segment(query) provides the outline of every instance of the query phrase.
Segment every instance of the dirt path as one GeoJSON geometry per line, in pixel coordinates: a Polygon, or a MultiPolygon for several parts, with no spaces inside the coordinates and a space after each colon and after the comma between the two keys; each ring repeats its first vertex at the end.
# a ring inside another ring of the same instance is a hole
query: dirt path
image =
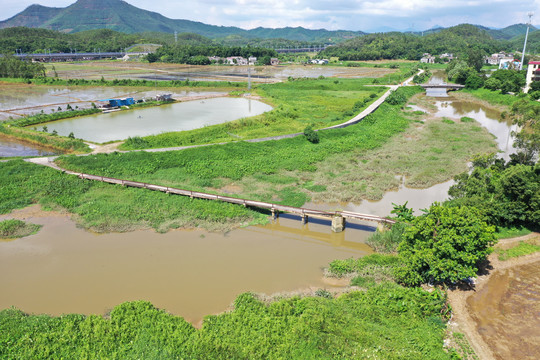
{"type": "MultiPolygon", "coordinates": [[[[448,298],[453,310],[452,318],[449,324],[450,331],[464,333],[479,359],[505,359],[500,354],[494,351],[495,347],[491,340],[482,335],[478,330],[479,326],[469,305],[470,299],[478,295],[486,286],[491,278],[500,274],[505,270],[536,263],[540,263],[540,251],[533,254],[512,259],[505,261],[500,261],[495,253],[489,256],[489,267],[487,272],[477,277],[475,291],[459,289],[453,290],[448,292],[448,298]]],[[[496,247],[497,248],[505,249],[521,241],[526,240],[536,239],[536,242],[540,242],[540,234],[534,233],[529,235],[516,238],[500,240],[496,247]]],[[[517,343],[521,339],[505,339],[499,338],[498,342],[504,341],[517,343]]],[[[507,289],[496,289],[503,293],[507,289]]],[[[519,325],[508,323],[508,327],[519,325]]],[[[498,296],[496,293],[492,296],[498,296]]],[[[527,336],[533,336],[531,333],[527,336]]]]}

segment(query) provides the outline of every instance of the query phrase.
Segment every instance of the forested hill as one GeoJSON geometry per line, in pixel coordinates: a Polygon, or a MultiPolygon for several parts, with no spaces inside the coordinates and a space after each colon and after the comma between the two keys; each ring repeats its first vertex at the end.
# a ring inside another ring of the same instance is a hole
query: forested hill
{"type": "Polygon", "coordinates": [[[239,35],[248,39],[259,38],[263,39],[280,38],[291,40],[318,42],[325,42],[332,38],[334,42],[364,34],[362,32],[346,31],[311,30],[300,27],[271,29],[267,28],[258,28],[250,30],[246,30],[236,27],[227,27],[210,25],[195,21],[170,19],[158,13],[145,10],[133,6],[122,0],[77,0],[75,3],[65,8],[52,8],[39,5],[33,5],[9,19],[0,22],[0,28],[5,28],[19,26],[57,30],[70,33],[103,28],[128,33],[155,32],[174,33],[194,33],[213,38],[219,38],[231,35],[239,35]]]}
{"type": "Polygon", "coordinates": [[[419,60],[424,53],[438,54],[447,53],[459,54],[464,52],[468,49],[474,47],[488,54],[512,48],[508,42],[494,39],[488,32],[473,25],[463,24],[423,36],[398,32],[378,34],[370,34],[350,40],[328,48],[321,53],[322,57],[338,57],[342,60],[367,60],[390,59],[400,59],[419,60]]]}

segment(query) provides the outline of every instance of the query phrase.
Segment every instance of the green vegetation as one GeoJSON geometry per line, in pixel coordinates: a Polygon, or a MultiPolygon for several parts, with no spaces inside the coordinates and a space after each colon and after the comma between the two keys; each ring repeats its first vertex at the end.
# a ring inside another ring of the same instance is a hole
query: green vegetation
{"type": "Polygon", "coordinates": [[[389,359],[452,359],[452,354],[446,352],[442,347],[446,316],[445,297],[438,291],[428,292],[418,288],[407,289],[394,284],[386,283],[369,289],[365,292],[351,292],[333,300],[323,296],[301,298],[295,297],[265,304],[249,293],[240,295],[234,302],[234,311],[205,317],[201,330],[196,330],[182,318],[169,315],[146,302],[140,301],[121,304],[112,310],[109,319],[96,316],[68,315],[53,317],[42,315],[27,315],[16,309],[0,311],[0,358],[108,358],[112,359],[145,358],[175,359],[180,358],[249,359],[316,359],[370,357],[389,359]]]}
{"type": "Polygon", "coordinates": [[[25,80],[10,78],[0,78],[0,81],[15,83],[23,82],[30,84],[42,85],[87,86],[102,86],[106,87],[113,86],[129,86],[142,87],[165,88],[179,88],[184,87],[188,88],[197,87],[202,87],[210,89],[227,90],[235,90],[247,88],[247,84],[243,82],[199,81],[191,81],[188,79],[184,81],[179,80],[163,81],[142,80],[124,79],[105,80],[103,77],[99,80],[95,79],[90,80],[84,79],[62,79],[54,77],[41,77],[33,79],[25,80]]]}
{"type": "Polygon", "coordinates": [[[463,333],[456,332],[452,332],[453,347],[458,355],[460,356],[460,359],[467,360],[479,360],[479,357],[475,354],[474,350],[463,333]]]}
{"type": "MultiPolygon", "coordinates": [[[[408,125],[408,120],[400,115],[400,107],[383,104],[378,111],[357,125],[342,129],[337,129],[319,132],[320,144],[312,144],[303,137],[255,143],[239,142],[222,145],[188,149],[174,152],[154,153],[141,152],[94,155],[86,157],[64,157],[58,160],[62,166],[82,172],[129,179],[194,190],[206,187],[219,188],[227,181],[236,181],[259,174],[276,174],[281,171],[300,171],[311,172],[316,169],[316,164],[336,154],[342,154],[349,151],[359,151],[373,149],[387,142],[391,136],[404,130],[408,125]]],[[[282,196],[287,196],[292,203],[282,198],[282,204],[301,206],[306,199],[305,195],[293,196],[299,189],[289,188],[281,188],[282,196]]],[[[266,201],[271,200],[274,194],[269,190],[252,194],[256,198],[266,201]]],[[[398,90],[409,95],[416,93],[420,89],[408,87],[398,90]]]]}
{"type": "Polygon", "coordinates": [[[8,220],[0,221],[0,239],[6,239],[19,238],[31,235],[37,233],[42,226],[35,224],[27,223],[23,221],[15,219],[10,219],[8,220]]]}
{"type": "Polygon", "coordinates": [[[202,128],[187,132],[175,132],[149,136],[139,139],[126,141],[119,149],[126,150],[142,148],[156,148],[227,142],[301,132],[308,126],[317,129],[347,121],[374,101],[373,93],[377,97],[384,91],[385,87],[369,87],[363,86],[366,81],[351,79],[340,79],[336,84],[335,79],[321,79],[297,79],[285,83],[261,85],[255,90],[267,101],[276,106],[274,110],[256,116],[202,128]]]}
{"type": "Polygon", "coordinates": [[[494,227],[487,225],[479,211],[474,208],[460,207],[445,207],[435,202],[425,214],[414,219],[404,233],[403,239],[398,248],[399,256],[403,262],[404,266],[397,269],[396,275],[400,282],[414,286],[426,283],[441,283],[452,284],[476,276],[480,263],[486,259],[495,241],[493,234],[494,227]]]}
{"type": "Polygon", "coordinates": [[[277,57],[275,50],[266,48],[249,46],[245,47],[228,47],[219,45],[205,44],[198,44],[196,45],[164,46],[159,48],[156,52],[148,55],[147,58],[149,62],[159,61],[173,63],[180,63],[196,65],[208,65],[212,62],[208,58],[208,56],[217,56],[223,58],[236,56],[240,56],[246,58],[253,56],[258,58],[271,57],[277,57]]]}
{"type": "Polygon", "coordinates": [[[512,238],[518,237],[530,234],[531,232],[532,231],[528,229],[523,227],[501,227],[499,226],[494,234],[495,235],[497,239],[501,239],[512,238]]]}
{"type": "Polygon", "coordinates": [[[499,260],[505,261],[514,258],[531,254],[535,253],[540,251],[540,245],[535,244],[530,242],[520,241],[518,245],[515,246],[508,249],[497,249],[494,251],[498,254],[499,260]]]}
{"type": "Polygon", "coordinates": [[[393,225],[392,225],[390,229],[381,232],[378,230],[366,240],[366,243],[373,248],[376,252],[381,253],[393,253],[397,251],[397,248],[402,239],[403,234],[407,226],[403,223],[399,222],[393,225]]]}
{"type": "Polygon", "coordinates": [[[470,174],[464,173],[455,178],[457,183],[450,188],[451,204],[473,206],[481,210],[491,224],[504,227],[521,226],[533,229],[540,224],[540,164],[535,166],[516,163],[512,161],[506,164],[501,160],[491,155],[476,158],[473,162],[473,170],[470,174]]]}
{"type": "Polygon", "coordinates": [[[36,144],[42,146],[66,152],[76,152],[81,153],[90,151],[88,145],[81,140],[68,137],[58,136],[54,132],[50,134],[46,132],[37,131],[26,128],[19,127],[4,123],[0,125],[0,132],[9,138],[10,137],[36,144]]]}
{"type": "Polygon", "coordinates": [[[97,109],[93,109],[60,111],[49,114],[42,113],[0,123],[0,132],[4,135],[58,150],[69,152],[89,152],[89,146],[80,139],[76,139],[72,136],[68,137],[59,136],[54,133],[48,134],[45,126],[41,129],[44,131],[38,131],[27,128],[25,126],[35,125],[57,120],[93,114],[101,111],[97,109]]]}
{"type": "Polygon", "coordinates": [[[150,228],[164,232],[172,228],[199,227],[211,230],[225,230],[245,224],[265,221],[266,216],[252,210],[226,203],[192,199],[155,192],[82,180],[74,176],[64,174],[56,170],[18,160],[0,163],[0,213],[7,213],[14,209],[21,208],[38,202],[46,209],[64,209],[76,215],[77,222],[83,226],[99,232],[126,231],[142,228],[150,228]]]}
{"type": "Polygon", "coordinates": [[[43,64],[39,63],[34,63],[27,61],[23,61],[11,56],[5,55],[7,56],[0,57],[0,78],[8,78],[6,77],[15,78],[30,79],[38,77],[45,77],[45,68],[43,64]]]}
{"type": "Polygon", "coordinates": [[[394,32],[388,33],[367,34],[328,48],[320,54],[325,57],[337,57],[341,60],[364,60],[397,59],[419,60],[424,53],[438,54],[447,53],[462,54],[472,47],[477,47],[485,54],[490,54],[501,50],[501,47],[506,48],[503,42],[493,39],[487,32],[472,25],[462,24],[438,32],[420,36],[414,34],[398,33],[394,32]]]}

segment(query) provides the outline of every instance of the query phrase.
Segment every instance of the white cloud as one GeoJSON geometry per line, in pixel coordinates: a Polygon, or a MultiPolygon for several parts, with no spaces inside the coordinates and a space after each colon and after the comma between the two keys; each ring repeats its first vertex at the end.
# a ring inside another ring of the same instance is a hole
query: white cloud
{"type": "MultiPolygon", "coordinates": [[[[527,21],[527,12],[534,11],[540,20],[540,0],[492,0],[488,2],[476,0],[435,1],[431,0],[256,0],[187,0],[180,2],[165,0],[126,0],[130,4],[148,10],[160,13],[169,18],[193,20],[215,25],[234,26],[249,28],[260,26],[269,27],[302,26],[308,28],[319,28],[369,31],[384,26],[401,30],[413,26],[417,30],[427,29],[435,25],[450,26],[465,22],[494,27],[502,27],[527,21]]],[[[72,4],[76,0],[3,0],[0,9],[4,19],[11,17],[33,3],[40,2],[45,6],[64,7],[72,4]]],[[[533,24],[540,22],[533,19],[533,24]]]]}

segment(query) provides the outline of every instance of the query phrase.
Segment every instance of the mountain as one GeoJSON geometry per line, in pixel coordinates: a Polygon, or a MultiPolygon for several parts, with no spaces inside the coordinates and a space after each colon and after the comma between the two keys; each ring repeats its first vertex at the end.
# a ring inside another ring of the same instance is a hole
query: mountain
{"type": "Polygon", "coordinates": [[[65,8],[52,8],[39,5],[32,5],[20,13],[6,20],[0,22],[0,28],[4,28],[20,26],[50,29],[70,33],[103,28],[128,33],[155,32],[178,33],[194,33],[213,38],[219,38],[231,35],[239,35],[246,38],[281,38],[290,40],[305,41],[335,42],[364,34],[363,32],[345,31],[311,30],[300,27],[275,29],[261,28],[246,30],[236,27],[215,26],[188,20],[177,20],[168,18],[158,13],[140,9],[121,0],[77,0],[75,3],[65,8]]]}
{"type": "MultiPolygon", "coordinates": [[[[487,29],[488,33],[495,39],[503,39],[508,40],[513,38],[517,36],[521,36],[526,34],[527,28],[527,24],[516,24],[500,29],[487,29]]],[[[530,26],[529,33],[537,30],[534,26],[530,26]]]]}

